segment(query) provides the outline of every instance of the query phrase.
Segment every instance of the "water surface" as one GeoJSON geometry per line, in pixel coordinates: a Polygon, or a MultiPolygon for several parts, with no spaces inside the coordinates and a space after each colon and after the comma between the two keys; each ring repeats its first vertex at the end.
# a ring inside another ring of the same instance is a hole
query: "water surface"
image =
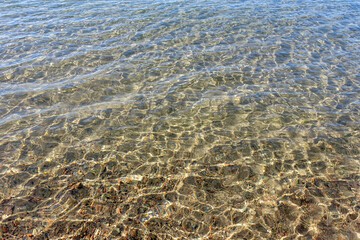
{"type": "Polygon", "coordinates": [[[38,239],[325,239],[360,239],[359,195],[360,161],[360,4],[356,1],[335,0],[331,1],[216,1],[85,1],[65,0],[53,1],[9,0],[0,2],[0,237],[7,239],[19,238],[38,239]]]}

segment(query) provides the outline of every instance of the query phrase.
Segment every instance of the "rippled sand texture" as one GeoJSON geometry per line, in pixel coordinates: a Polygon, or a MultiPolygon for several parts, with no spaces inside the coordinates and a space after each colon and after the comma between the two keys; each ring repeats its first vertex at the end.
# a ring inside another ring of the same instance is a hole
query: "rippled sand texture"
{"type": "Polygon", "coordinates": [[[319,239],[360,239],[360,234],[360,27],[360,5],[354,1],[231,1],[29,1],[10,1],[0,2],[0,144],[0,238],[5,239],[319,239]]]}

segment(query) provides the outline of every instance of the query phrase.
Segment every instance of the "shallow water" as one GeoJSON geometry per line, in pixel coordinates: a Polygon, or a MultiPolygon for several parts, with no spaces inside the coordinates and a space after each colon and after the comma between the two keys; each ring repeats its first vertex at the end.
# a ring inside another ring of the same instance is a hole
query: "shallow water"
{"type": "Polygon", "coordinates": [[[0,238],[12,239],[221,239],[360,239],[360,160],[360,4],[355,1],[192,1],[85,1],[65,0],[53,1],[0,1],[0,238]]]}

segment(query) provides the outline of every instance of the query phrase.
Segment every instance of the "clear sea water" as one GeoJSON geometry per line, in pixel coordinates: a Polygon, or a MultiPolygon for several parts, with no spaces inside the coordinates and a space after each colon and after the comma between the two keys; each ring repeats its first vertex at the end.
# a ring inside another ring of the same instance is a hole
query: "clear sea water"
{"type": "Polygon", "coordinates": [[[0,239],[275,239],[360,239],[360,2],[347,0],[222,1],[218,0],[130,1],[100,1],[60,0],[56,1],[14,0],[0,0],[0,239]]]}

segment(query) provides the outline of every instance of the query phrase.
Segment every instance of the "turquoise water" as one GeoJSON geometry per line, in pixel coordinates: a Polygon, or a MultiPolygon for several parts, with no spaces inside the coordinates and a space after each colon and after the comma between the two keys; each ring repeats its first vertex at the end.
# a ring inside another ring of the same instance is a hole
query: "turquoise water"
{"type": "Polygon", "coordinates": [[[80,1],[70,0],[50,1],[0,1],[0,237],[6,239],[354,239],[360,238],[360,115],[360,3],[356,1],[259,1],[80,1]]]}

